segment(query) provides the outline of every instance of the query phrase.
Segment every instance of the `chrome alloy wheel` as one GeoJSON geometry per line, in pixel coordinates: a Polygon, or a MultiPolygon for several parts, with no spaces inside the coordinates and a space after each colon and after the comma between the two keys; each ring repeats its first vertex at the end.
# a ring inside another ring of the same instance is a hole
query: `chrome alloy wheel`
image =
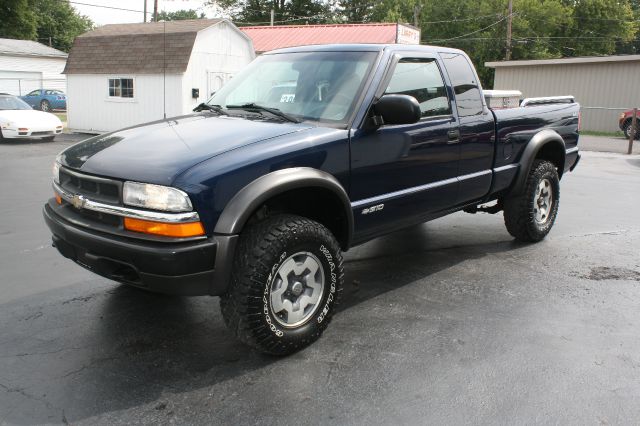
{"type": "Polygon", "coordinates": [[[273,316],[280,325],[289,328],[298,327],[310,319],[319,308],[324,290],[325,278],[321,262],[315,255],[309,252],[298,252],[288,257],[278,269],[270,290],[270,306],[273,316]]]}
{"type": "Polygon", "coordinates": [[[548,179],[545,178],[540,181],[537,187],[534,202],[534,207],[535,221],[541,225],[545,224],[549,219],[553,205],[553,195],[551,183],[548,179]]]}

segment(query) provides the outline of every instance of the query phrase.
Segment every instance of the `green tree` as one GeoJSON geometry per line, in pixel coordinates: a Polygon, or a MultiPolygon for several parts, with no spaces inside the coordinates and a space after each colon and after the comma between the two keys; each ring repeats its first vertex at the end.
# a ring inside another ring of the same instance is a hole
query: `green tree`
{"type": "Polygon", "coordinates": [[[330,4],[322,0],[218,0],[215,3],[227,11],[231,16],[233,21],[240,25],[245,24],[252,24],[269,25],[272,9],[274,12],[274,20],[278,24],[308,24],[323,23],[333,19],[331,14],[332,9],[330,4]]]}
{"type": "Polygon", "coordinates": [[[47,44],[50,39],[53,47],[63,51],[69,51],[76,37],[92,29],[94,24],[88,17],[78,14],[67,1],[53,0],[31,0],[31,5],[36,14],[37,31],[36,38],[41,42],[47,44]]]}
{"type": "Polygon", "coordinates": [[[201,12],[199,15],[196,10],[190,9],[184,9],[171,12],[162,11],[158,13],[158,21],[174,21],[179,20],[198,19],[202,19],[206,18],[205,14],[201,12]]]}
{"type": "Polygon", "coordinates": [[[567,47],[572,49],[572,56],[606,55],[615,53],[618,46],[633,42],[638,32],[638,23],[634,21],[634,11],[629,0],[612,1],[608,0],[576,0],[573,9],[572,23],[567,30],[567,35],[571,38],[567,39],[567,47]]]}
{"type": "Polygon", "coordinates": [[[30,40],[36,38],[37,21],[36,16],[28,0],[2,0],[3,4],[0,7],[0,38],[25,39],[30,40]]]}
{"type": "Polygon", "coordinates": [[[374,0],[340,0],[338,3],[338,9],[342,16],[344,21],[356,23],[359,22],[367,22],[371,20],[375,9],[378,2],[374,0]]]}

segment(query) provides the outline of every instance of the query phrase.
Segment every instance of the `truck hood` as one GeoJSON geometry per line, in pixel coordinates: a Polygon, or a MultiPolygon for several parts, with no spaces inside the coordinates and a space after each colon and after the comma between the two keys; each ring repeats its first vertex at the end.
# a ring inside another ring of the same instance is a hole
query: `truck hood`
{"type": "Polygon", "coordinates": [[[63,166],[91,174],[113,178],[165,185],[170,185],[178,175],[195,165],[210,158],[240,147],[295,132],[303,131],[314,126],[302,123],[292,123],[276,121],[250,120],[244,118],[214,115],[206,113],[173,118],[134,127],[90,138],[67,149],[60,154],[59,160],[63,166]]]}

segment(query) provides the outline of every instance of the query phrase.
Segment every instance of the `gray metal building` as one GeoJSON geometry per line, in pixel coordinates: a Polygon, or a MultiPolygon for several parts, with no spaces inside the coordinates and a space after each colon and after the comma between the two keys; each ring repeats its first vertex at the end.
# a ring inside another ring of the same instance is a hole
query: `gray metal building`
{"type": "Polygon", "coordinates": [[[614,108],[630,109],[640,106],[640,55],[618,55],[616,56],[568,58],[563,59],[487,62],[485,66],[495,69],[494,89],[516,89],[521,91],[524,97],[532,97],[562,95],[574,95],[583,108],[582,113],[582,126],[583,130],[604,131],[619,131],[618,120],[621,111],[614,108]],[[611,109],[590,109],[595,107],[611,109]]]}

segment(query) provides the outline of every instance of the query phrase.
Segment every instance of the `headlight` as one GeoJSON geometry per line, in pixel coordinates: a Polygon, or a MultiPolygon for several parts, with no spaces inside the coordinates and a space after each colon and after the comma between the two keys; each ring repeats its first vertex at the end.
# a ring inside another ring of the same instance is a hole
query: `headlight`
{"type": "Polygon", "coordinates": [[[11,122],[1,122],[0,124],[0,128],[3,129],[8,129],[12,127],[13,123],[11,122]]]}
{"type": "Polygon", "coordinates": [[[123,201],[125,205],[136,206],[150,209],[177,212],[192,211],[192,205],[187,194],[178,189],[164,186],[150,184],[131,182],[125,182],[123,188],[123,201]]]}
{"type": "Polygon", "coordinates": [[[60,184],[59,174],[60,164],[56,161],[53,166],[53,179],[55,183],[60,184]]]}

